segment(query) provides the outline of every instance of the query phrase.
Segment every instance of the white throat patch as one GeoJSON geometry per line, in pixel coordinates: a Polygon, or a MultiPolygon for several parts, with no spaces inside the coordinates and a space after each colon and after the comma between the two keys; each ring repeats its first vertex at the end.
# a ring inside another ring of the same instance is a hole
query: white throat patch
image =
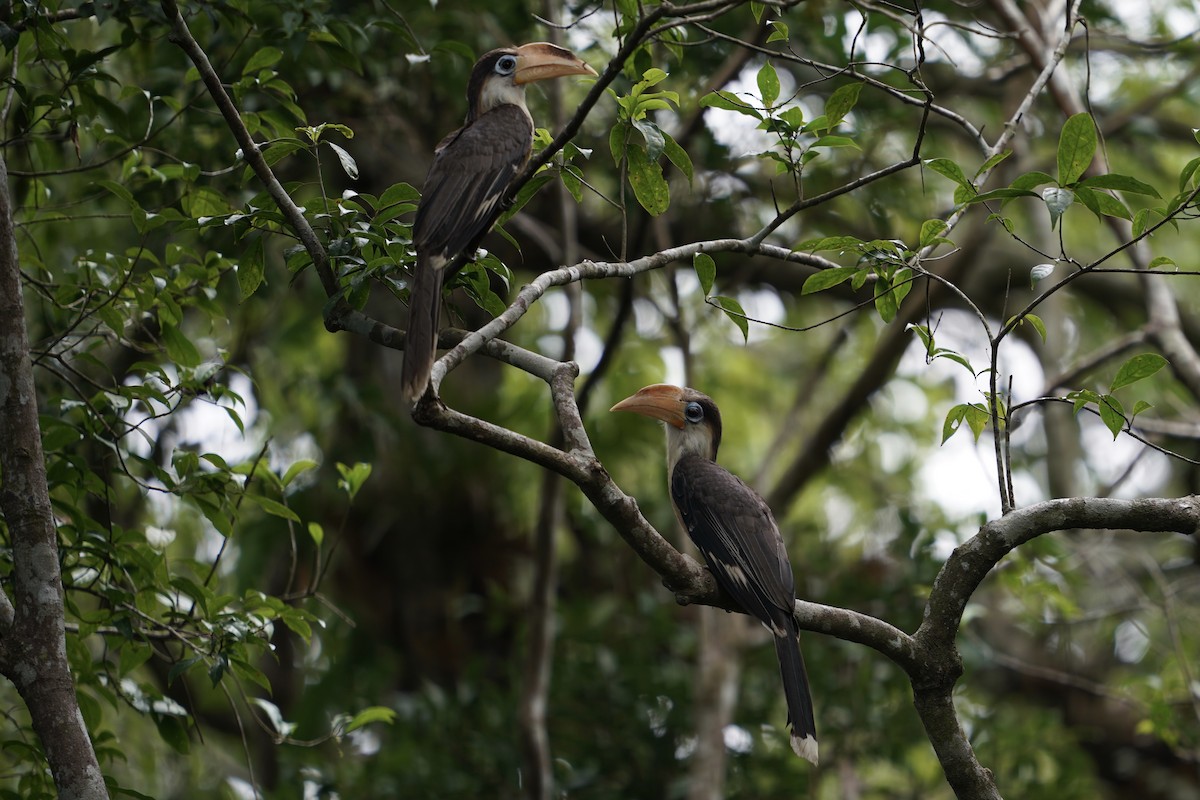
{"type": "Polygon", "coordinates": [[[501,105],[509,104],[517,106],[525,112],[526,116],[530,116],[525,101],[525,87],[516,85],[509,78],[493,77],[484,81],[479,104],[479,113],[483,114],[501,105]]]}

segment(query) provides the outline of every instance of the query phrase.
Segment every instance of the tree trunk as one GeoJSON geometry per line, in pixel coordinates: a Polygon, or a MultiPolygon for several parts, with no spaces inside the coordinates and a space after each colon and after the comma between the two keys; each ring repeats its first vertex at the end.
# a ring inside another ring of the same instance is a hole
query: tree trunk
{"type": "Polygon", "coordinates": [[[66,652],[63,588],[59,566],[56,532],[49,496],[27,332],[6,162],[0,153],[0,511],[7,526],[14,562],[11,599],[0,591],[0,673],[11,680],[28,706],[34,729],[43,745],[60,798],[74,800],[109,797],[77,700],[66,652]]]}

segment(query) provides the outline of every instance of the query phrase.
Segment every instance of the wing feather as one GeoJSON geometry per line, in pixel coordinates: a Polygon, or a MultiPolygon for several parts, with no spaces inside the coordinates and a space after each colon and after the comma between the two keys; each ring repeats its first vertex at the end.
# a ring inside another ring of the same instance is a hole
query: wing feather
{"type": "Polygon", "coordinates": [[[476,244],[487,233],[500,211],[500,203],[508,186],[526,163],[530,154],[533,128],[527,112],[515,105],[506,104],[489,111],[470,124],[450,135],[440,144],[426,179],[413,230],[413,241],[417,251],[430,257],[448,260],[476,244]]]}
{"type": "Polygon", "coordinates": [[[690,455],[678,461],[671,477],[671,493],[683,524],[702,553],[723,589],[750,613],[776,631],[791,628],[784,623],[791,617],[794,604],[794,579],[783,540],[769,507],[757,493],[734,475],[710,460],[690,455]]]}

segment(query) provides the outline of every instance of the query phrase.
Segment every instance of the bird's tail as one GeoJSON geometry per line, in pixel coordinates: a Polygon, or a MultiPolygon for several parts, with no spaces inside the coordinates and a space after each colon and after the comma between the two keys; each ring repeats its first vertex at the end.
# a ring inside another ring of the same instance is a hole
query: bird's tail
{"type": "Polygon", "coordinates": [[[411,404],[423,394],[429,382],[432,367],[436,352],[437,331],[441,297],[442,271],[431,266],[427,260],[418,255],[411,287],[409,305],[409,317],[401,379],[401,389],[405,401],[411,404]]]}
{"type": "Polygon", "coordinates": [[[781,671],[788,711],[788,720],[791,726],[791,747],[797,755],[816,765],[818,761],[818,749],[813,706],[807,674],[799,645],[798,633],[793,630],[789,636],[776,636],[774,640],[781,671]]]}

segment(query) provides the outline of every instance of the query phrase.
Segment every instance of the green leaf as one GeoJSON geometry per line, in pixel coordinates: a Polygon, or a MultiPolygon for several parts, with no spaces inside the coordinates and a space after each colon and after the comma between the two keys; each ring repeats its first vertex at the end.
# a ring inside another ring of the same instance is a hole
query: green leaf
{"type": "Polygon", "coordinates": [[[1132,357],[1121,366],[1109,389],[1110,393],[1151,376],[1163,368],[1169,362],[1164,357],[1155,353],[1143,353],[1132,357]]]}
{"type": "Polygon", "coordinates": [[[892,290],[897,308],[901,305],[911,290],[914,282],[912,276],[912,270],[906,267],[897,270],[892,277],[892,290]]]}
{"type": "Polygon", "coordinates": [[[951,408],[948,413],[943,424],[941,444],[944,444],[952,435],[958,431],[966,415],[969,406],[966,404],[960,404],[951,408]]]}
{"type": "Polygon", "coordinates": [[[173,665],[168,673],[167,682],[168,686],[172,685],[177,678],[185,673],[202,661],[202,657],[194,656],[182,660],[173,665]]]}
{"type": "Polygon", "coordinates": [[[932,245],[945,243],[954,244],[940,235],[949,229],[948,223],[940,219],[928,219],[922,225],[919,238],[921,248],[932,245]]]}
{"type": "Polygon", "coordinates": [[[714,260],[708,255],[704,253],[698,253],[694,256],[693,265],[696,273],[701,285],[702,291],[705,297],[710,296],[715,281],[716,269],[714,260]]]}
{"type": "Polygon", "coordinates": [[[345,727],[344,733],[348,733],[369,724],[380,722],[392,725],[396,716],[396,711],[390,708],[381,706],[373,706],[362,710],[355,715],[345,727]]]}
{"type": "Polygon", "coordinates": [[[286,487],[298,476],[315,468],[318,466],[317,462],[309,459],[302,459],[293,463],[286,471],[282,479],[282,485],[286,487]]]}
{"type": "Polygon", "coordinates": [[[243,256],[236,266],[236,275],[242,301],[248,299],[264,283],[265,267],[265,258],[263,236],[254,236],[243,256]]]}
{"type": "Polygon", "coordinates": [[[1087,187],[1095,189],[1101,189],[1114,190],[1146,195],[1159,198],[1159,193],[1151,186],[1133,177],[1117,174],[1108,174],[1085,179],[1079,182],[1078,187],[1087,187]]]}
{"type": "Polygon", "coordinates": [[[1200,169],[1200,156],[1190,160],[1181,171],[1179,179],[1179,190],[1182,192],[1187,190],[1193,177],[1196,173],[1197,169],[1200,169]]]}
{"type": "Polygon", "coordinates": [[[230,667],[232,672],[240,678],[253,683],[259,686],[269,693],[272,689],[270,682],[266,675],[256,666],[240,658],[234,658],[230,659],[230,667]]]}
{"type": "Polygon", "coordinates": [[[776,70],[768,60],[759,70],[757,74],[757,85],[766,108],[773,108],[780,92],[780,83],[776,70]]]}
{"type": "Polygon", "coordinates": [[[210,217],[220,217],[231,213],[233,209],[229,205],[225,196],[208,186],[192,186],[182,199],[181,204],[185,214],[199,220],[210,217]]]}
{"type": "Polygon", "coordinates": [[[702,97],[700,103],[701,107],[709,107],[738,112],[744,115],[753,117],[759,120],[763,119],[762,114],[752,106],[732,93],[724,90],[719,90],[702,97]]]}
{"type": "Polygon", "coordinates": [[[185,721],[175,716],[157,715],[153,717],[160,736],[169,745],[177,752],[186,756],[190,750],[190,741],[187,734],[187,726],[185,721]]]}
{"type": "Polygon", "coordinates": [[[743,335],[744,342],[748,342],[748,322],[743,308],[737,300],[733,298],[724,296],[714,296],[708,299],[719,306],[741,331],[743,335]]]}
{"type": "Polygon", "coordinates": [[[1114,397],[1110,395],[1101,395],[1098,407],[1101,419],[1112,434],[1115,441],[1126,423],[1121,403],[1114,397]]]}
{"type": "Polygon", "coordinates": [[[1079,201],[1099,218],[1103,215],[1131,220],[1132,216],[1127,207],[1118,199],[1102,191],[1096,191],[1090,188],[1079,185],[1075,190],[1075,195],[1079,201]]]}
{"type": "Polygon", "coordinates": [[[301,521],[298,515],[285,505],[277,501],[262,495],[247,493],[245,496],[260,507],[269,514],[295,522],[299,523],[301,521]]]}
{"type": "Polygon", "coordinates": [[[974,177],[978,178],[983,173],[991,169],[1012,155],[1012,151],[1004,151],[994,155],[985,161],[976,172],[974,177]]]}
{"type": "Polygon", "coordinates": [[[658,126],[652,122],[645,120],[633,120],[632,125],[642,136],[646,146],[646,156],[649,161],[656,161],[662,153],[665,146],[665,138],[658,126]]]}
{"type": "Polygon", "coordinates": [[[823,251],[843,251],[855,249],[864,243],[861,239],[851,236],[840,236],[824,237],[805,241],[796,245],[795,250],[800,251],[818,252],[823,251]]]}
{"type": "Polygon", "coordinates": [[[776,122],[781,123],[788,127],[793,131],[798,131],[804,124],[804,110],[799,106],[792,106],[779,113],[776,122]]]}
{"type": "Polygon", "coordinates": [[[978,373],[974,370],[973,366],[966,357],[955,351],[944,348],[937,348],[932,355],[932,359],[944,358],[962,366],[973,376],[977,376],[978,373]]]}
{"type": "Polygon", "coordinates": [[[851,147],[861,149],[857,143],[850,137],[830,135],[826,135],[818,138],[812,145],[812,147],[851,147]]]}
{"type": "Polygon", "coordinates": [[[316,522],[310,522],[307,527],[310,536],[318,548],[322,545],[324,537],[324,531],[322,526],[316,522]]]}
{"type": "Polygon", "coordinates": [[[50,453],[63,449],[83,439],[83,434],[77,429],[55,417],[48,417],[42,416],[41,420],[43,452],[50,453]]]}
{"type": "Polygon", "coordinates": [[[689,155],[676,141],[673,137],[663,131],[664,143],[663,152],[675,167],[679,169],[685,174],[690,184],[693,181],[694,173],[693,165],[689,155]]]}
{"type": "Polygon", "coordinates": [[[652,87],[668,77],[668,73],[662,69],[653,67],[644,71],[642,75],[642,80],[638,83],[637,88],[639,95],[644,89],[652,87]]]}
{"type": "Polygon", "coordinates": [[[118,668],[118,676],[124,677],[131,671],[149,660],[153,653],[150,646],[134,641],[128,641],[120,649],[118,668]]]}
{"type": "Polygon", "coordinates": [[[881,319],[886,323],[892,322],[895,318],[898,311],[898,303],[890,282],[881,276],[874,284],[874,302],[881,319]]]}
{"type": "Polygon", "coordinates": [[[351,180],[357,180],[359,176],[359,171],[355,160],[350,153],[340,146],[331,142],[325,142],[335,153],[343,170],[351,180]]]}
{"type": "Polygon", "coordinates": [[[640,205],[652,216],[657,216],[666,211],[670,204],[669,186],[663,177],[661,167],[657,161],[650,160],[644,150],[639,147],[630,147],[627,152],[629,182],[640,205]]]}
{"type": "Polygon", "coordinates": [[[831,127],[825,114],[821,114],[814,119],[810,121],[803,127],[802,132],[808,133],[813,132],[827,130],[831,127]]]}
{"type": "Polygon", "coordinates": [[[201,355],[192,340],[179,330],[178,326],[163,322],[161,328],[162,337],[167,351],[168,357],[181,366],[186,367],[197,367],[201,360],[201,355]]]}
{"type": "Polygon", "coordinates": [[[910,323],[906,326],[906,330],[914,332],[921,340],[926,350],[927,354],[932,354],[934,347],[934,341],[933,334],[927,326],[910,323]]]}
{"type": "Polygon", "coordinates": [[[568,191],[577,204],[582,203],[583,195],[583,186],[581,178],[581,172],[575,167],[571,165],[567,165],[560,170],[559,177],[564,186],[568,191]]]}
{"type": "Polygon", "coordinates": [[[352,468],[339,462],[336,466],[343,479],[339,482],[339,488],[346,489],[352,501],[372,470],[371,464],[364,462],[357,462],[352,468]]]}
{"type": "Polygon", "coordinates": [[[1142,208],[1135,212],[1132,222],[1132,236],[1139,239],[1151,225],[1151,216],[1158,213],[1156,210],[1149,208],[1142,208]]]}
{"type": "Polygon", "coordinates": [[[1025,315],[1024,320],[1028,322],[1038,332],[1044,344],[1047,338],[1047,330],[1044,321],[1037,315],[1031,313],[1025,315]]]}
{"type": "Polygon", "coordinates": [[[1162,266],[1169,266],[1178,267],[1177,263],[1171,257],[1165,256],[1159,256],[1150,261],[1148,265],[1148,269],[1155,269],[1162,266]]]}
{"type": "Polygon", "coordinates": [[[630,128],[627,123],[613,125],[609,135],[609,144],[610,150],[614,163],[619,166],[625,157],[626,151],[627,134],[630,128]]]}
{"type": "Polygon", "coordinates": [[[243,75],[250,75],[275,64],[282,58],[283,52],[279,48],[273,47],[263,47],[256,52],[249,60],[243,69],[243,75]]]}
{"type": "Polygon", "coordinates": [[[849,279],[860,270],[856,267],[835,267],[821,270],[808,277],[803,284],[801,294],[806,295],[820,292],[838,285],[849,279]]]}
{"type": "Polygon", "coordinates": [[[974,187],[970,180],[966,177],[960,166],[955,162],[946,158],[935,158],[924,161],[925,166],[935,172],[948,178],[961,186],[974,190],[974,187]]]}
{"type": "Polygon", "coordinates": [[[975,440],[978,441],[982,433],[986,428],[991,419],[989,411],[981,404],[969,404],[965,413],[966,422],[973,432],[975,440]]]}
{"type": "Polygon", "coordinates": [[[379,204],[381,208],[397,204],[412,202],[420,198],[420,192],[414,187],[407,183],[401,182],[388,187],[379,198],[379,204]]]}
{"type": "Polygon", "coordinates": [[[827,119],[828,127],[831,129],[841,122],[857,103],[862,89],[862,84],[857,82],[841,86],[832,93],[826,103],[824,115],[827,119]]]}
{"type": "Polygon", "coordinates": [[[1032,171],[1023,174],[1010,183],[1009,188],[1013,189],[1031,191],[1038,186],[1048,183],[1057,183],[1054,177],[1044,172],[1038,171],[1032,171]]]}
{"type": "Polygon", "coordinates": [[[280,614],[280,618],[283,622],[291,631],[299,636],[307,643],[311,641],[312,635],[312,630],[310,625],[304,617],[302,612],[297,609],[289,607],[280,614]]]}
{"type": "Polygon", "coordinates": [[[1080,113],[1072,116],[1066,121],[1061,132],[1057,153],[1058,181],[1061,186],[1068,186],[1078,181],[1092,163],[1097,145],[1097,135],[1094,123],[1088,113],[1080,113]]]}
{"type": "Polygon", "coordinates": [[[872,270],[868,267],[861,267],[853,276],[851,282],[851,286],[854,291],[858,291],[864,286],[866,282],[873,274],[872,270]]]}
{"type": "Polygon", "coordinates": [[[1067,399],[1071,400],[1073,404],[1073,412],[1077,415],[1089,402],[1096,403],[1100,403],[1100,395],[1092,390],[1077,390],[1067,394],[1067,399]]]}
{"type": "Polygon", "coordinates": [[[769,44],[778,41],[788,41],[790,37],[789,25],[779,20],[772,20],[768,23],[774,28],[765,43],[769,44]]]}

